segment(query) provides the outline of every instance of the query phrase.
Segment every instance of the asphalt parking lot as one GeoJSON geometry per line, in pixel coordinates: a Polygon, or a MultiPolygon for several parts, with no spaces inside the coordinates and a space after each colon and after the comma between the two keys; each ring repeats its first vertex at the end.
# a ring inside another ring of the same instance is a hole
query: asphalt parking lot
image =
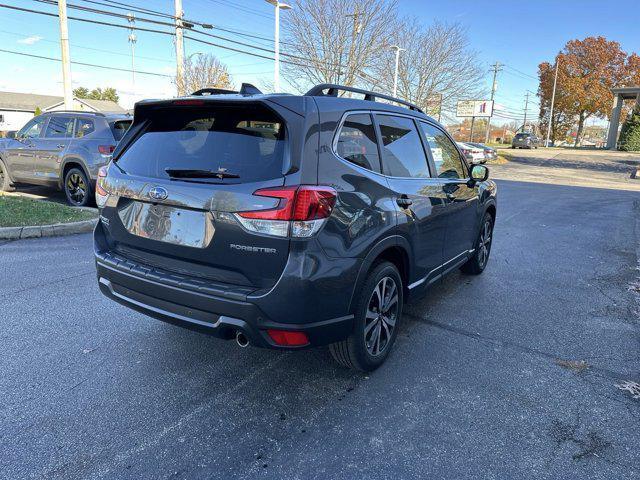
{"type": "Polygon", "coordinates": [[[632,478],[640,476],[640,400],[615,385],[640,381],[640,180],[630,180],[626,172],[587,168],[594,162],[581,158],[578,167],[543,162],[553,159],[541,151],[517,153],[514,161],[491,169],[499,185],[499,208],[491,261],[484,274],[473,278],[454,273],[405,310],[405,320],[392,357],[381,369],[367,376],[334,366],[326,349],[289,353],[247,349],[152,320],[102,298],[96,286],[90,235],[0,243],[0,478],[38,478],[311,478],[599,479],[632,478]]]}

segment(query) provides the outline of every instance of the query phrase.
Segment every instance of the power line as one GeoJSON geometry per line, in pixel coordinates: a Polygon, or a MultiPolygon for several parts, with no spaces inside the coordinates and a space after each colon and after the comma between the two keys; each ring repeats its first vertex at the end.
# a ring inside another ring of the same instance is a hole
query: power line
{"type": "MultiPolygon", "coordinates": [[[[68,16],[69,19],[92,24],[97,25],[109,26],[124,29],[131,29],[140,31],[160,34],[168,36],[175,36],[175,32],[171,32],[135,26],[117,24],[99,20],[68,16]]],[[[224,45],[185,35],[184,38],[200,43],[231,51],[269,60],[274,61],[273,57],[268,56],[224,45]]],[[[57,18],[59,16],[55,13],[45,12],[38,10],[31,9],[4,4],[0,4],[0,8],[5,8],[13,10],[53,17],[57,18]]],[[[284,63],[308,68],[313,66],[311,65],[289,60],[284,59],[280,61],[284,63]]],[[[281,54],[290,57],[305,60],[304,58],[288,54],[281,54]]],[[[339,64],[329,63],[324,63],[325,65],[340,66],[339,64]]]]}
{"type": "Polygon", "coordinates": [[[267,19],[272,20],[272,16],[259,12],[258,12],[245,6],[231,0],[226,0],[222,1],[218,0],[209,0],[210,2],[218,4],[224,6],[232,6],[241,11],[247,13],[258,16],[263,17],[267,19]]]}
{"type": "MultiPolygon", "coordinates": [[[[207,32],[203,32],[186,26],[181,29],[198,34],[250,48],[257,50],[275,54],[273,49],[267,48],[217,35],[207,32]]],[[[111,16],[128,20],[129,16],[123,14],[85,7],[74,4],[68,4],[69,9],[70,8],[97,14],[111,16]]],[[[141,17],[136,17],[136,20],[169,27],[175,28],[174,23],[163,22],[150,19],[146,19],[141,17]]],[[[122,28],[134,28],[141,31],[151,32],[152,30],[138,27],[124,26],[112,24],[110,25],[122,28]]],[[[281,55],[303,61],[307,59],[303,57],[283,52],[281,55]]],[[[33,0],[37,2],[54,5],[57,4],[57,0],[33,0]]],[[[7,8],[12,8],[50,15],[54,15],[44,12],[25,9],[21,9],[18,7],[11,7],[7,6],[7,8]]],[[[80,19],[76,17],[68,17],[71,19],[87,21],[86,19],[80,19]]],[[[181,20],[182,24],[189,23],[187,20],[181,20]]],[[[164,32],[154,31],[157,33],[169,34],[169,32],[164,32]]],[[[338,66],[336,63],[334,66],[338,66]]]]}
{"type": "MultiPolygon", "coordinates": [[[[40,55],[32,54],[28,54],[23,52],[11,51],[13,50],[0,49],[0,52],[12,54],[22,56],[53,61],[61,62],[62,60],[58,58],[50,57],[40,55]]],[[[121,68],[103,65],[74,61],[69,62],[76,65],[86,66],[111,70],[127,72],[132,72],[132,70],[130,69],[121,68]]],[[[136,70],[136,73],[140,74],[156,76],[163,77],[172,78],[172,76],[158,73],[154,72],[149,72],[136,70]]]]}
{"type": "Polygon", "coordinates": [[[509,65],[505,65],[507,68],[524,76],[535,80],[538,80],[538,78],[539,77],[528,74],[509,65]]]}
{"type": "MultiPolygon", "coordinates": [[[[81,1],[109,8],[118,9],[126,11],[130,11],[158,17],[161,18],[166,18],[175,21],[176,17],[172,14],[135,6],[121,2],[113,2],[109,0],[104,0],[100,1],[96,0],[79,0],[81,1]]],[[[244,31],[197,20],[184,17],[183,22],[204,26],[217,30],[259,40],[273,44],[275,39],[258,35],[244,31]]],[[[287,42],[280,41],[281,44],[291,44],[287,42]]]]}
{"type": "MultiPolygon", "coordinates": [[[[91,47],[87,47],[76,43],[70,43],[70,46],[81,49],[103,53],[106,53],[114,55],[129,57],[130,55],[126,53],[117,52],[112,50],[100,49],[91,47]]],[[[137,55],[137,58],[168,63],[173,63],[173,60],[169,60],[165,58],[161,58],[144,56],[137,55]]],[[[0,30],[0,33],[2,33],[19,37],[25,37],[31,34],[25,33],[21,33],[8,31],[4,30],[0,30]]],[[[42,38],[38,41],[59,45],[59,41],[49,40],[42,38]]]]}

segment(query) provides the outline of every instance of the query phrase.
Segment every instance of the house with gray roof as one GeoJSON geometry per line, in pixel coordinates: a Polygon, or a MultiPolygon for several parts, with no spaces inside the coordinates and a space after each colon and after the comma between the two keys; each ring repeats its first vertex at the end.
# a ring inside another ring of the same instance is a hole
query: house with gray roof
{"type": "MultiPolygon", "coordinates": [[[[60,96],[40,95],[36,94],[9,92],[0,92],[0,132],[3,132],[20,129],[25,123],[33,117],[38,108],[42,112],[64,110],[64,98],[60,96]]],[[[115,102],[104,100],[83,99],[75,97],[73,99],[73,110],[107,113],[124,113],[127,111],[115,102]]]]}

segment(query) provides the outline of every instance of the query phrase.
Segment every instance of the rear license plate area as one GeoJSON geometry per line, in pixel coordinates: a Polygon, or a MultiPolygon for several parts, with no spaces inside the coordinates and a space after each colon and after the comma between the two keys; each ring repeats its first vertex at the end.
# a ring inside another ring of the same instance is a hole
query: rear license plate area
{"type": "Polygon", "coordinates": [[[156,241],[197,248],[206,248],[210,243],[214,233],[214,227],[211,216],[208,212],[185,209],[168,205],[157,204],[135,201],[130,201],[118,208],[118,214],[123,225],[128,232],[134,235],[156,241]]]}

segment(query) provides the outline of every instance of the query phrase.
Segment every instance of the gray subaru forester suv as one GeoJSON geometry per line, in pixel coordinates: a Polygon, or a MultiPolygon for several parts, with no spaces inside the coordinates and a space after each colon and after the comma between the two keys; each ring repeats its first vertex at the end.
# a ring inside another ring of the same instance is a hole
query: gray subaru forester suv
{"type": "Polygon", "coordinates": [[[67,111],[57,111],[39,115],[31,120],[12,138],[0,140],[0,191],[11,191],[15,184],[43,185],[63,190],[69,204],[76,206],[85,206],[94,201],[93,192],[99,168],[107,163],[117,144],[133,121],[129,115],[67,111]]]}
{"type": "MultiPolygon", "coordinates": [[[[135,107],[134,122],[114,152],[113,161],[100,172],[95,194],[101,216],[93,237],[99,288],[110,299],[160,320],[227,339],[235,338],[239,345],[291,350],[328,344],[333,357],[344,366],[367,371],[377,368],[387,357],[396,338],[405,301],[453,270],[479,275],[487,266],[496,214],[496,186],[484,165],[469,166],[453,140],[441,125],[412,104],[381,94],[337,85],[319,84],[304,95],[264,94],[246,83],[238,93],[210,89],[184,98],[138,102],[135,107]],[[340,97],[339,91],[362,95],[363,99],[340,97]]],[[[469,299],[459,298],[460,309],[469,299]]]]}

